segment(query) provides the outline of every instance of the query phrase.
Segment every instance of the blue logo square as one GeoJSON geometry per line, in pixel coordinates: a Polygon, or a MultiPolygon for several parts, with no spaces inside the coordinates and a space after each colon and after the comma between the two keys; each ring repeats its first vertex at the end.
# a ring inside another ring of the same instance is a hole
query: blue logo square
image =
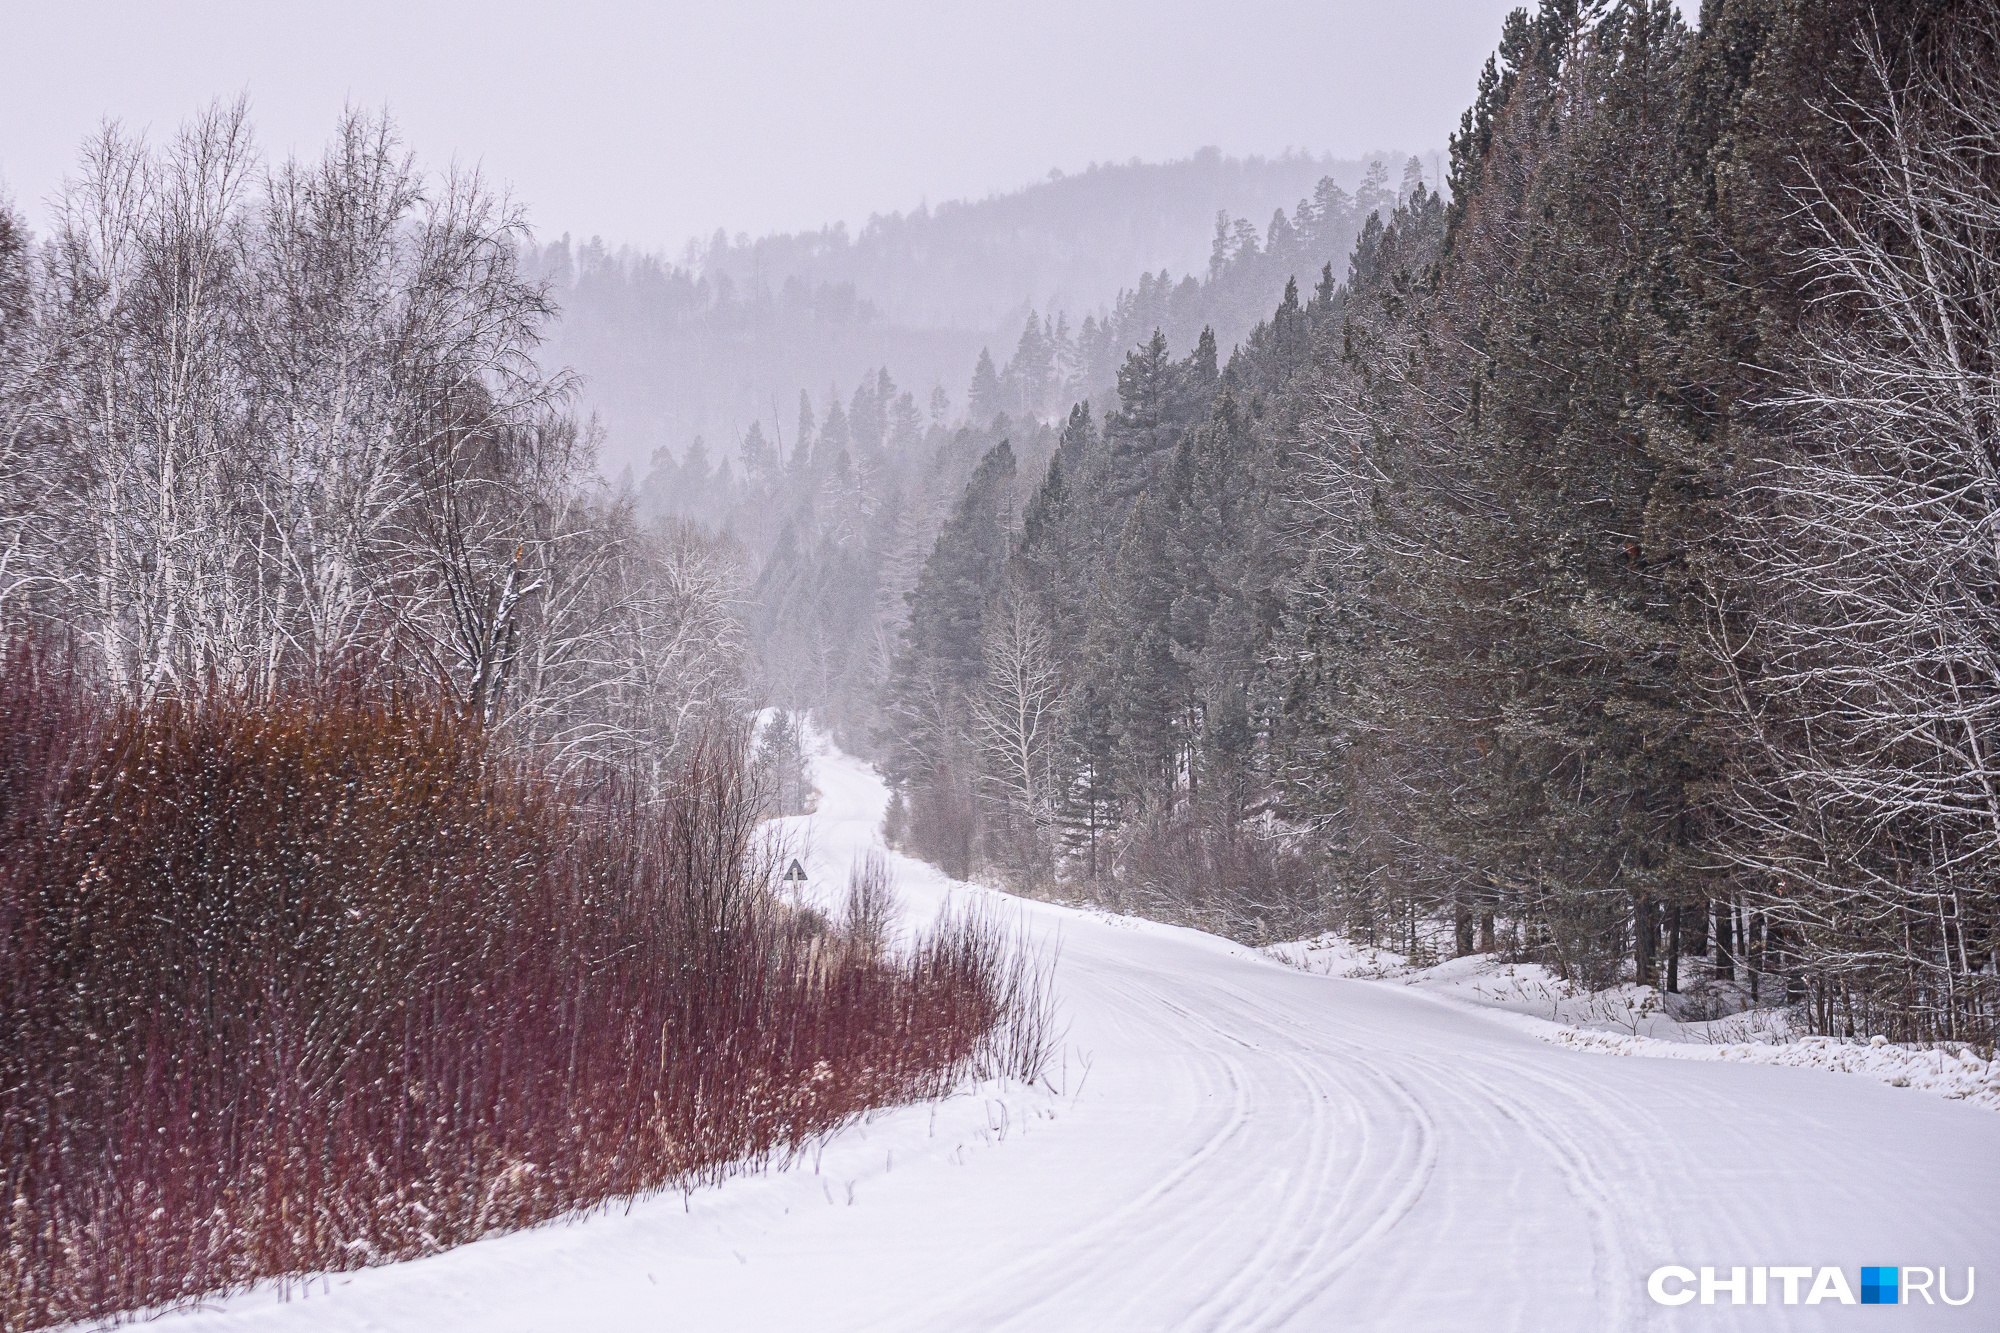
{"type": "Polygon", "coordinates": [[[1899,1268],[1894,1266],[1862,1266],[1860,1304],[1881,1304],[1894,1305],[1898,1303],[1899,1268]]]}

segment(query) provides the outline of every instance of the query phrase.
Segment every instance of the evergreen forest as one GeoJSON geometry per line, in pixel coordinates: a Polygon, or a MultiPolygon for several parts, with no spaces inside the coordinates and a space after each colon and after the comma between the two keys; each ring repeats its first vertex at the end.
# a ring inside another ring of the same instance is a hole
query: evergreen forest
{"type": "MultiPolygon", "coordinates": [[[[1915,0],[1712,0],[1688,20],[1663,0],[1548,0],[1508,19],[1452,143],[1445,189],[1426,188],[1419,165],[1338,260],[1269,279],[1267,316],[1233,345],[1208,331],[1180,349],[1162,326],[1128,342],[1112,379],[1048,418],[1009,415],[951,437],[925,504],[956,488],[894,616],[874,708],[840,715],[895,780],[890,836],[949,871],[1267,942],[1327,930],[1416,952],[1506,951],[1590,988],[1635,981],[1670,996],[1727,981],[1749,1002],[1788,1005],[1817,1032],[1990,1040],[2000,1008],[2000,187],[2000,23],[1988,7],[1915,0]]],[[[807,620],[767,598],[759,609],[803,633],[807,620]]],[[[782,543],[765,585],[800,556],[782,543]]]]}

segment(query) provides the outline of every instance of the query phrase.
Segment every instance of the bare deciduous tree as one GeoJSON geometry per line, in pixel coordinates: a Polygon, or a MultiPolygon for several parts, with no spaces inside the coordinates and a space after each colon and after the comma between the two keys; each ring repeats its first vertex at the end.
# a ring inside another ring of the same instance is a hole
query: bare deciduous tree
{"type": "Polygon", "coordinates": [[[1032,602],[1012,592],[1005,594],[988,619],[983,652],[986,670],[982,689],[969,700],[973,739],[980,752],[983,781],[1017,843],[1016,856],[1031,883],[1051,871],[1058,804],[1061,796],[1058,762],[1064,700],[1060,670],[1032,602]]]}
{"type": "MultiPolygon", "coordinates": [[[[1808,258],[1819,280],[1819,306],[1805,333],[1803,377],[1782,402],[1781,446],[1759,464],[1745,539],[1759,596],[1747,627],[1718,615],[1714,642],[1749,761],[1736,787],[1734,857],[1766,878],[1769,912],[1847,996],[1929,1038],[1991,1030],[2000,996],[1994,980],[2000,920],[2000,614],[2000,160],[2000,93],[1991,59],[1914,61],[1907,80],[1872,34],[1864,39],[1869,94],[1828,108],[1860,164],[1842,186],[1815,180],[1802,192],[1817,242],[1808,258]]],[[[1956,39],[1991,46],[2000,35],[1990,17],[1967,22],[1956,39]]]]}
{"type": "Polygon", "coordinates": [[[349,111],[318,161],[260,165],[242,102],[210,108],[158,152],[111,124],[92,139],[59,207],[55,235],[32,257],[9,214],[0,242],[0,615],[9,630],[39,621],[82,643],[109,684],[139,699],[218,684],[262,696],[333,670],[421,671],[463,710],[560,759],[611,761],[661,782],[694,717],[738,695],[735,569],[713,546],[679,533],[650,533],[595,478],[595,439],[568,415],[572,377],[542,372],[534,353],[554,309],[544,284],[524,276],[518,258],[529,235],[521,211],[470,172],[420,173],[387,120],[349,111]]]}

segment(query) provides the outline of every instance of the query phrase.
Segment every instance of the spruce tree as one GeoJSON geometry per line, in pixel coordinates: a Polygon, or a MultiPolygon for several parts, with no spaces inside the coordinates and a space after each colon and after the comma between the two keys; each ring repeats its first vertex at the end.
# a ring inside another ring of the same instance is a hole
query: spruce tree
{"type": "Polygon", "coordinates": [[[973,422],[981,424],[988,423],[1004,409],[1005,399],[999,376],[988,348],[982,347],[968,390],[968,413],[973,422]]]}

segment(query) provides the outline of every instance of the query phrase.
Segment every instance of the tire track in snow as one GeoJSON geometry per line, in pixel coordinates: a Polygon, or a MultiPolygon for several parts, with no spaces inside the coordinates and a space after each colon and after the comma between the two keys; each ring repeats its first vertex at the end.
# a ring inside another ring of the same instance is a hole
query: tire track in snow
{"type": "MultiPolygon", "coordinates": [[[[746,1179],[462,1247],[429,1259],[340,1276],[290,1305],[255,1291],[161,1321],[184,1333],[348,1333],[389,1328],[444,1333],[543,1333],[554,1328],[745,1333],[777,1329],[1075,1333],[1267,1333],[1351,1328],[1359,1333],[1602,1333],[1685,1323],[1644,1298],[1645,1273],[1656,1263],[1858,1262],[1891,1253],[1955,1266],[1991,1257],[2000,1184],[2000,1116],[1821,1073],[1722,1063],[1618,1060],[1550,1047],[1398,987],[1310,976],[1198,933],[1009,899],[1022,922],[1063,936],[1056,984],[1073,1045],[1092,1053],[1091,1073],[1074,1090],[993,1092],[938,1107],[884,1111],[823,1144],[827,1180],[868,1182],[841,1207],[808,1170],[746,1179]],[[988,1134],[984,1106],[997,1095],[1030,1133],[988,1134]]],[[[875,846],[886,790],[857,760],[820,754],[821,813],[794,826],[825,892],[837,892],[849,858],[875,846]]],[[[1839,1308],[1790,1311],[1720,1305],[1699,1310],[1704,1328],[1844,1327],[1839,1308]]],[[[991,895],[896,857],[911,919],[991,895]]],[[[1962,1327],[1955,1310],[1905,1307],[1899,1328],[1962,1327]]]]}
{"type": "MultiPolygon", "coordinates": [[[[1254,1304],[1254,1289],[1245,1295],[1243,1318],[1223,1327],[1257,1331],[1283,1329],[1345,1275],[1367,1250],[1385,1240],[1411,1212],[1430,1186],[1438,1164],[1438,1134],[1435,1119],[1402,1081],[1367,1059],[1349,1051],[1345,1054],[1348,1065],[1368,1073],[1376,1087],[1388,1090],[1395,1104],[1394,1122],[1401,1127],[1395,1163],[1383,1174],[1386,1183],[1403,1167],[1403,1181],[1378,1202],[1379,1189],[1355,1199],[1348,1191],[1333,1202],[1337,1225],[1330,1242],[1316,1247],[1304,1265],[1310,1276],[1268,1274],[1261,1288],[1286,1294],[1274,1304],[1259,1311],[1254,1304]],[[1306,1284],[1302,1291],[1297,1284],[1302,1276],[1306,1284]]],[[[1369,1164],[1365,1141],[1352,1163],[1350,1179],[1361,1177],[1369,1164]]]]}
{"type": "MultiPolygon", "coordinates": [[[[1231,1101],[1222,1123],[1208,1132],[1191,1153],[1136,1196],[1057,1241],[1038,1244],[1033,1251],[984,1276],[974,1292],[959,1292],[914,1312],[899,1312],[895,1326],[916,1331],[951,1326],[947,1321],[962,1318],[968,1303],[982,1310],[982,1327],[1003,1329],[1085,1289],[1100,1286],[1108,1256],[1099,1248],[1105,1241],[1138,1233],[1159,1240],[1158,1225],[1137,1225],[1157,1217],[1167,1200],[1179,1193],[1251,1128],[1250,1104],[1240,1063],[1224,1060],[1218,1072],[1231,1101]]],[[[1112,994],[1156,1000],[1159,994],[1144,982],[1135,980],[1112,986],[1112,994]]],[[[1128,1030],[1159,1025],[1142,1019],[1145,1010],[1135,1005],[1124,1008],[1121,1025],[1128,1030]]],[[[1181,1206],[1173,1215],[1185,1217],[1189,1210],[1181,1206]]],[[[1183,1069],[1192,1062],[1183,1054],[1183,1069]]]]}
{"type": "Polygon", "coordinates": [[[977,1290],[925,1308],[904,1326],[915,1329],[974,1317],[981,1328],[1045,1327],[1102,1290],[1111,1272],[1131,1291],[1103,1327],[1202,1330],[1263,1330],[1283,1327],[1366,1251],[1391,1233],[1427,1189],[1438,1162],[1436,1124],[1403,1082],[1376,1064],[1348,1051],[1338,1077],[1329,1077],[1322,1050],[1273,1050],[1272,1041],[1295,1045],[1298,1035],[1257,1016],[1241,994],[1204,996],[1269,1040],[1261,1043],[1227,1027],[1156,985],[1129,982],[1115,988],[1121,998],[1173,1016],[1186,1068],[1196,1054],[1219,1060],[1234,1097],[1228,1131],[1211,1137],[1161,1183],[1093,1224],[995,1274],[977,1290]],[[1158,1310],[1147,1276],[1164,1280],[1198,1262],[1212,1269],[1223,1255],[1231,1277],[1223,1286],[1177,1314],[1158,1310]],[[1275,1203],[1258,1202],[1246,1225],[1245,1182],[1273,1158],[1287,1164],[1275,1203]],[[1246,1143],[1254,1123],[1278,1126],[1273,1142],[1246,1143]],[[1351,1142],[1336,1134],[1336,1105],[1356,1132],[1351,1142]],[[1253,1087],[1269,1097],[1260,1114],[1253,1113],[1247,1097],[1253,1087]],[[1273,1083],[1290,1084],[1291,1096],[1270,1096],[1273,1083]],[[1270,1068],[1259,1074],[1243,1051],[1270,1068]],[[1273,1292],[1292,1295],[1274,1307],[1273,1292]],[[1177,1208],[1161,1211],[1178,1194],[1177,1208]]]}

